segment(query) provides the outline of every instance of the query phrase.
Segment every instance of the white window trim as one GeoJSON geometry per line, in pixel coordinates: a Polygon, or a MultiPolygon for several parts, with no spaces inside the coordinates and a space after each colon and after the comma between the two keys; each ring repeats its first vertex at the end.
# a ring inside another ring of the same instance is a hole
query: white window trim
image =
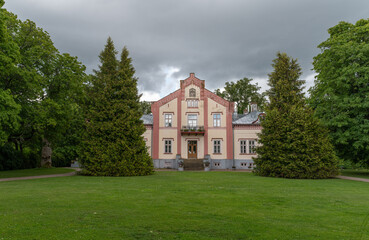
{"type": "Polygon", "coordinates": [[[252,155],[256,154],[255,149],[254,152],[250,152],[250,141],[254,141],[254,148],[257,147],[257,139],[239,139],[239,143],[240,149],[239,151],[241,155],[242,154],[252,155]],[[241,143],[242,141],[246,141],[246,152],[244,153],[242,152],[242,148],[241,143]]]}
{"type": "Polygon", "coordinates": [[[248,140],[240,140],[240,154],[247,154],[248,148],[248,140]],[[244,144],[245,150],[245,152],[242,152],[243,146],[242,142],[246,143],[244,144]]]}
{"type": "Polygon", "coordinates": [[[198,125],[198,114],[188,114],[187,117],[187,126],[190,126],[189,121],[189,116],[196,116],[196,125],[192,127],[197,127],[198,125]]]}
{"type": "Polygon", "coordinates": [[[255,149],[254,149],[252,153],[250,150],[250,141],[253,141],[254,143],[253,147],[255,148],[256,147],[256,139],[251,140],[250,138],[247,142],[248,144],[247,143],[248,147],[247,150],[249,155],[250,154],[255,154],[255,149]]]}
{"type": "Polygon", "coordinates": [[[212,140],[213,144],[213,154],[222,154],[222,139],[214,139],[212,140]],[[215,141],[219,141],[219,153],[214,151],[215,149],[215,141]]]}
{"type": "Polygon", "coordinates": [[[220,113],[217,113],[213,114],[213,127],[221,127],[221,114],[220,113]],[[216,119],[215,118],[216,115],[219,115],[219,126],[214,124],[216,119]]]}
{"type": "Polygon", "coordinates": [[[164,139],[164,154],[169,154],[173,153],[173,143],[172,145],[173,141],[172,139],[164,139]],[[170,152],[166,152],[166,141],[169,141],[170,143],[170,152]]]}
{"type": "Polygon", "coordinates": [[[187,107],[190,108],[198,108],[199,101],[197,100],[192,100],[194,99],[190,100],[187,100],[187,107]]]}
{"type": "Polygon", "coordinates": [[[165,113],[164,116],[164,126],[167,127],[173,127],[173,114],[169,113],[165,113]],[[170,121],[171,119],[170,125],[172,126],[166,126],[166,118],[167,114],[169,116],[170,114],[170,121]]]}

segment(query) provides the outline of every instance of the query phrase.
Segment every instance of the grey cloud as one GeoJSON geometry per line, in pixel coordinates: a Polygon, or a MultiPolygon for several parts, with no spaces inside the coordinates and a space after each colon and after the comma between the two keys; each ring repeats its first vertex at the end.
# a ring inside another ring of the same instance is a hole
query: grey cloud
{"type": "Polygon", "coordinates": [[[212,89],[224,86],[224,82],[245,77],[266,79],[268,73],[272,70],[271,63],[277,51],[282,51],[299,60],[304,72],[303,79],[312,74],[312,59],[320,51],[315,47],[328,37],[327,29],[335,25],[340,21],[356,22],[359,18],[367,18],[369,14],[369,2],[360,0],[356,1],[330,0],[320,1],[254,0],[250,1],[238,0],[221,1],[217,0],[196,0],[178,1],[168,0],[146,1],[129,0],[125,1],[111,0],[100,1],[74,0],[57,1],[37,0],[30,1],[22,0],[7,0],[5,7],[23,19],[29,18],[49,32],[58,49],[76,56],[87,66],[90,73],[98,64],[98,54],[102,49],[108,36],[112,37],[119,51],[125,44],[130,51],[139,81],[142,90],[159,92],[165,82],[165,75],[160,70],[160,66],[171,66],[181,68],[174,76],[187,76],[189,72],[195,72],[199,78],[207,80],[207,88],[212,89]]]}

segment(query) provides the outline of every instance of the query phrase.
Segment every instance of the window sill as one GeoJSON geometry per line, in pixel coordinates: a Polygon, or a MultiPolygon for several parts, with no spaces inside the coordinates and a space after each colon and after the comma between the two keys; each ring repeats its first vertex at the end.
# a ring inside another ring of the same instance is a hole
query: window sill
{"type": "Polygon", "coordinates": [[[255,153],[240,153],[240,155],[258,155],[255,153]]]}
{"type": "Polygon", "coordinates": [[[169,154],[170,155],[174,153],[163,153],[165,154],[169,154]]]}
{"type": "Polygon", "coordinates": [[[213,155],[222,155],[222,153],[213,153],[213,155]]]}

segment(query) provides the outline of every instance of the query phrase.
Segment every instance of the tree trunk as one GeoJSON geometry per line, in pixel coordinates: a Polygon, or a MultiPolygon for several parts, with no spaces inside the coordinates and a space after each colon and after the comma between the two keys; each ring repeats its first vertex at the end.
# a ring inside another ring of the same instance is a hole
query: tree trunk
{"type": "Polygon", "coordinates": [[[50,146],[50,142],[45,138],[43,140],[42,154],[41,163],[41,167],[50,168],[52,167],[51,162],[52,164],[51,158],[52,154],[52,150],[50,146]]]}

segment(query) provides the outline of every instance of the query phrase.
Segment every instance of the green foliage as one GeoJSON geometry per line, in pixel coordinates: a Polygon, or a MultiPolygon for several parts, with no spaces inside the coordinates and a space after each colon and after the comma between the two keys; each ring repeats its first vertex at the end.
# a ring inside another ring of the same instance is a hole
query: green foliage
{"type": "Polygon", "coordinates": [[[20,105],[15,102],[13,98],[13,97],[8,90],[4,91],[5,90],[0,89],[0,146],[1,146],[6,142],[7,142],[9,136],[12,131],[16,130],[19,126],[19,113],[21,109],[20,105]]]}
{"type": "Polygon", "coordinates": [[[262,176],[266,176],[290,178],[325,178],[332,177],[338,174],[338,161],[328,136],[328,132],[320,123],[318,119],[314,117],[314,113],[305,103],[302,91],[302,86],[305,82],[299,79],[301,73],[301,69],[296,60],[289,57],[284,53],[278,53],[276,58],[273,62],[274,71],[270,74],[268,83],[271,88],[268,92],[270,103],[266,108],[266,116],[261,124],[263,128],[259,138],[260,146],[255,149],[259,157],[254,159],[256,166],[255,173],[262,176]]]}
{"type": "Polygon", "coordinates": [[[242,114],[245,109],[247,109],[248,105],[253,102],[257,103],[260,110],[263,109],[266,102],[265,95],[259,93],[260,88],[257,83],[253,84],[251,83],[252,79],[247,78],[239,79],[236,83],[232,82],[226,82],[225,90],[221,92],[219,88],[215,90],[215,94],[227,100],[232,102],[236,102],[237,106],[237,113],[242,114]]]}
{"type": "Polygon", "coordinates": [[[35,155],[28,151],[21,153],[20,151],[16,151],[11,143],[7,143],[2,146],[0,146],[0,171],[7,170],[11,170],[29,168],[35,168],[38,164],[38,159],[35,155]]]}
{"type": "Polygon", "coordinates": [[[151,103],[146,101],[141,101],[140,103],[140,107],[142,114],[150,114],[151,112],[151,103]]]}
{"type": "Polygon", "coordinates": [[[355,24],[345,22],[341,22],[328,30],[330,37],[318,46],[322,52],[315,57],[313,63],[314,69],[317,73],[314,87],[310,89],[310,98],[309,103],[315,110],[316,115],[320,118],[323,124],[328,127],[335,148],[339,157],[352,162],[369,165],[369,82],[368,78],[369,68],[369,20],[362,19],[355,24]]]}
{"type": "Polygon", "coordinates": [[[84,120],[80,104],[85,100],[84,88],[83,84],[86,80],[85,68],[76,58],[66,54],[60,54],[54,45],[48,33],[41,28],[37,27],[35,23],[30,20],[22,21],[15,15],[1,8],[0,23],[0,77],[2,81],[0,81],[0,108],[7,108],[1,114],[2,124],[0,130],[1,139],[14,143],[15,150],[22,152],[26,148],[32,148],[32,152],[41,153],[42,141],[46,139],[51,143],[51,147],[59,149],[56,153],[63,152],[64,161],[75,159],[83,128],[84,120]],[[66,140],[72,134],[73,139],[79,134],[79,141],[73,140],[66,140]],[[12,127],[4,123],[4,119],[11,119],[12,127]],[[3,130],[5,126],[7,130],[5,135],[3,130]]]}
{"type": "Polygon", "coordinates": [[[127,48],[123,48],[120,61],[116,59],[117,52],[110,37],[109,37],[104,49],[99,56],[101,64],[99,70],[95,70],[95,74],[91,81],[92,86],[89,92],[89,104],[86,108],[87,110],[86,133],[83,143],[83,157],[81,160],[83,167],[83,173],[87,175],[118,176],[124,176],[147,175],[152,173],[153,167],[152,161],[147,151],[142,135],[145,129],[140,118],[142,114],[139,101],[140,96],[137,89],[137,80],[134,76],[135,71],[132,65],[127,48]]]}

